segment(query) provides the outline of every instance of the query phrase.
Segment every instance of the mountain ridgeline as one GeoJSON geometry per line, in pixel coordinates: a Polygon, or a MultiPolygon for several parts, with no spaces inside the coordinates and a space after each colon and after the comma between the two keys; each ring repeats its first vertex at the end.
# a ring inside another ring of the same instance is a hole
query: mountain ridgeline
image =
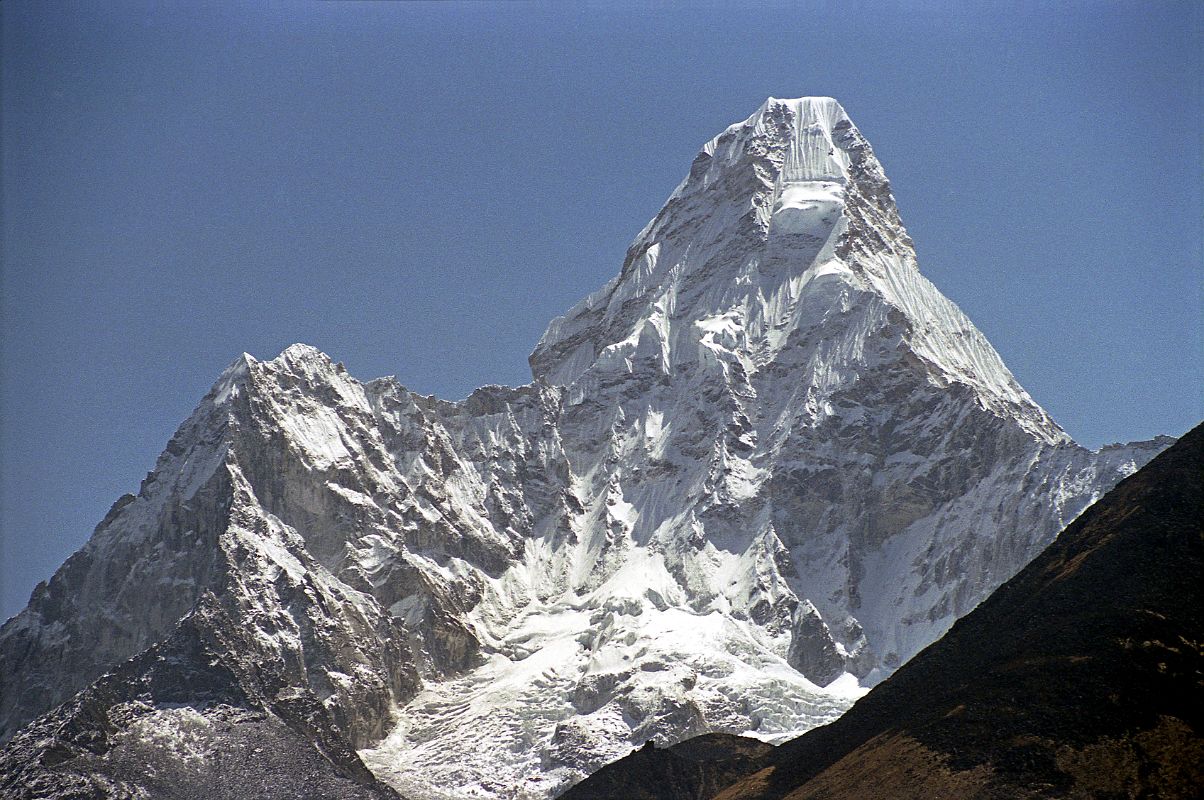
{"type": "MultiPolygon", "coordinates": [[[[416,395],[390,377],[361,383],[316,349],[296,344],[269,361],[244,355],[228,368],[171,440],[137,493],[120,498],[87,542],[0,632],[0,737],[11,740],[0,759],[6,787],[93,786],[98,796],[177,796],[122,767],[141,759],[194,771],[193,787],[217,780],[223,757],[265,731],[307,755],[293,776],[418,799],[549,797],[650,740],[664,746],[706,733],[744,734],[775,744],[838,718],[854,700],[932,642],[1026,564],[1088,505],[1171,443],[1167,438],[1089,451],[1075,444],[1021,388],[979,330],[921,275],[881,165],[842,107],[831,98],[772,99],[705,145],[676,191],[630,246],[618,275],[550,325],[530,357],[533,383],[518,388],[486,386],[459,403],[416,395]]],[[[272,797],[280,784],[265,778],[258,790],[272,797]]]]}

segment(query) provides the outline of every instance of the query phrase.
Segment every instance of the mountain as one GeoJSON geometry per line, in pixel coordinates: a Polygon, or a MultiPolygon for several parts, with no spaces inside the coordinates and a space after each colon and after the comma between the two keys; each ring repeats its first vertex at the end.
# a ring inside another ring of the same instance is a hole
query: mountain
{"type": "MultiPolygon", "coordinates": [[[[692,796],[742,800],[757,798],[1112,797],[1196,798],[1204,785],[1204,555],[1204,426],[1199,426],[1084,513],[1034,561],[940,639],[863,698],[840,720],[784,745],[752,767],[743,780],[717,794],[708,790],[692,796]]],[[[612,786],[646,786],[667,759],[640,764],[631,756],[572,789],[566,797],[589,797],[590,785],[610,769],[612,786]]],[[[660,779],[658,798],[679,797],[699,784],[660,779]]],[[[726,742],[714,755],[716,761],[736,756],[742,749],[726,742]]]]}
{"type": "MultiPolygon", "coordinates": [[[[651,739],[664,746],[710,730],[779,742],[833,719],[1027,563],[1084,507],[1171,443],[1164,438],[1091,452],[1075,444],[1020,387],[980,332],[921,275],[882,168],[840,105],[830,98],[772,99],[703,147],[684,181],[630,247],[618,276],[550,325],[530,358],[534,382],[519,388],[488,386],[455,403],[414,394],[390,377],[362,383],[315,349],[296,344],[271,361],[244,355],[228,368],[172,440],[136,494],[120,498],[89,540],[0,632],[0,736],[7,737],[102,682],[99,704],[133,702],[162,643],[228,667],[236,686],[219,701],[149,693],[150,714],[257,714],[301,741],[321,740],[338,775],[371,775],[411,798],[546,797],[651,739]],[[303,724],[286,709],[306,707],[303,724]]],[[[156,726],[90,713],[74,721],[110,762],[127,746],[148,747],[156,726]]],[[[57,752],[53,775],[96,768],[48,732],[37,743],[57,752]]],[[[205,766],[224,733],[196,757],[205,766]]]]}

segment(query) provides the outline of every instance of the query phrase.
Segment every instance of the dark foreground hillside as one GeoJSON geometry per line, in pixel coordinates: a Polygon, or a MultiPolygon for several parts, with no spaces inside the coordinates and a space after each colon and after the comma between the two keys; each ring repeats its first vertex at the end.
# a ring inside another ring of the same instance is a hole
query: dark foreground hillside
{"type": "Polygon", "coordinates": [[[762,767],[773,747],[755,739],[719,733],[710,733],[680,743],[672,747],[660,749],[648,744],[624,758],[603,768],[560,797],[577,800],[704,800],[741,777],[762,767]]]}
{"type": "Polygon", "coordinates": [[[640,787],[640,798],[713,797],[724,800],[766,800],[770,798],[1025,798],[1029,797],[1196,798],[1204,792],[1204,634],[1201,597],[1204,506],[1204,426],[1200,426],[1117,487],[1070,525],[1044,553],[936,642],[864,698],[839,720],[782,746],[719,794],[669,782],[663,767],[636,753],[572,789],[565,798],[595,797],[593,781],[605,778],[611,797],[629,796],[622,787],[640,787]]]}

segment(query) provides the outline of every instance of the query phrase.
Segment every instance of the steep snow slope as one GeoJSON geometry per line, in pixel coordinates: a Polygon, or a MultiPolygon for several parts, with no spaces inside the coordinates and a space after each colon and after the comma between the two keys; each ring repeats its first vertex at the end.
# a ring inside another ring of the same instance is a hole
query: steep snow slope
{"type": "Polygon", "coordinates": [[[252,633],[278,691],[300,692],[320,706],[374,773],[412,797],[544,797],[653,736],[663,744],[712,729],[779,740],[835,718],[862,692],[930,642],[1024,564],[1092,500],[1170,443],[1168,439],[1089,452],[1075,445],[1023,391],[984,338],[920,273],[881,167],[839,104],[828,98],[772,100],[704,146],[683,182],[632,245],[618,277],[551,324],[530,358],[535,383],[521,388],[485,387],[457,404],[414,395],[390,378],[361,384],[313,348],[296,345],[269,362],[245,356],[229,368],[172,442],[137,497],[120,500],[90,540],[0,633],[0,722],[4,736],[163,637],[205,595],[252,633]]]}

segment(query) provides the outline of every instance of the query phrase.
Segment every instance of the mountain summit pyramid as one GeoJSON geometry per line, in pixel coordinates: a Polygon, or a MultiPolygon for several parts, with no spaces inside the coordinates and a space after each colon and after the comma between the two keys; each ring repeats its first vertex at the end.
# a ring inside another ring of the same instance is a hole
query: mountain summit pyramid
{"type": "Polygon", "coordinates": [[[259,730],[298,743],[311,791],[399,792],[410,798],[547,797],[651,738],[664,745],[710,730],[780,741],[834,718],[1021,568],[1088,504],[1170,444],[1169,438],[1090,452],[1074,444],[1017,383],[980,332],[921,275],[882,168],[840,105],[830,98],[772,99],[705,145],[679,187],[630,247],[618,276],[550,325],[530,358],[534,382],[521,388],[483,387],[459,403],[418,396],[390,378],[361,383],[315,349],[296,344],[268,362],[245,355],[230,366],[171,441],[137,494],[120,498],[91,538],[0,632],[0,734],[14,737],[0,761],[27,764],[11,786],[148,786],[129,766],[135,760],[189,771],[190,786],[221,786],[223,753],[242,747],[259,730]]]}

